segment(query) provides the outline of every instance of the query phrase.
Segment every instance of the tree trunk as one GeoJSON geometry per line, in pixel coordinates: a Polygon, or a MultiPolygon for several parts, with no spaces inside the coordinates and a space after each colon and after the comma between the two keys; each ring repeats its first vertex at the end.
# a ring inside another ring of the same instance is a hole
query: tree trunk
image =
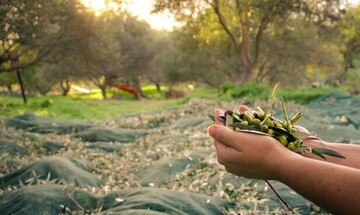
{"type": "Polygon", "coordinates": [[[63,81],[60,83],[60,86],[62,90],[62,96],[67,96],[69,91],[70,91],[70,82],[67,80],[63,81]]]}
{"type": "Polygon", "coordinates": [[[342,83],[346,80],[346,76],[348,71],[350,68],[354,68],[354,65],[352,63],[352,59],[351,55],[345,52],[344,54],[343,52],[344,64],[343,70],[342,72],[339,79],[340,83],[342,83]]]}
{"type": "Polygon", "coordinates": [[[150,82],[151,80],[152,84],[153,82],[156,87],[157,92],[161,92],[161,88],[160,81],[159,81],[155,78],[150,77],[150,82]]]}
{"type": "Polygon", "coordinates": [[[107,86],[108,86],[110,82],[110,78],[109,77],[105,75],[105,77],[103,82],[102,85],[100,81],[100,85],[99,83],[102,94],[104,100],[105,99],[106,101],[107,97],[107,86]]]}
{"type": "Polygon", "coordinates": [[[21,77],[21,75],[19,70],[20,69],[16,70],[17,78],[21,88],[21,92],[23,99],[24,103],[27,104],[27,100],[24,87],[21,77]]]}
{"type": "Polygon", "coordinates": [[[244,83],[250,81],[252,78],[253,69],[252,65],[246,65],[242,73],[241,78],[241,83],[244,83]]]}
{"type": "Polygon", "coordinates": [[[12,86],[13,85],[9,84],[6,86],[8,93],[8,94],[12,94],[13,91],[12,86]]]}
{"type": "Polygon", "coordinates": [[[146,97],[143,92],[141,86],[140,79],[141,78],[137,77],[133,79],[134,83],[134,87],[135,86],[137,90],[135,91],[137,91],[136,94],[137,99],[139,99],[146,98],[146,97]]]}
{"type": "Polygon", "coordinates": [[[244,39],[242,43],[239,47],[238,45],[237,51],[239,55],[239,59],[241,63],[241,68],[243,68],[239,71],[242,73],[238,75],[240,76],[235,81],[237,85],[243,83],[247,82],[251,80],[254,69],[254,66],[249,56],[250,56],[250,52],[249,45],[250,47],[249,40],[247,39],[245,39],[247,37],[246,34],[244,35],[244,39]]]}
{"type": "Polygon", "coordinates": [[[155,84],[157,92],[161,92],[161,88],[160,84],[161,83],[155,82],[155,84]]]}
{"type": "Polygon", "coordinates": [[[100,88],[102,93],[103,99],[107,99],[107,94],[106,87],[102,87],[100,88]]]}

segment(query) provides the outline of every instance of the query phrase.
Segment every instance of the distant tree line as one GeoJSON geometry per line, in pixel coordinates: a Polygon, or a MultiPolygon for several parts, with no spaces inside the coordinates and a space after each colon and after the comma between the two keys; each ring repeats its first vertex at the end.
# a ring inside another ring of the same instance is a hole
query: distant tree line
{"type": "Polygon", "coordinates": [[[251,81],[270,83],[281,81],[283,85],[296,86],[320,82],[331,84],[345,82],[348,73],[359,67],[357,63],[360,58],[360,6],[347,5],[345,1],[333,0],[291,0],[287,1],[275,0],[264,1],[252,0],[185,0],[181,1],[169,0],[156,0],[154,12],[171,11],[183,25],[171,32],[153,30],[145,21],[141,21],[124,11],[107,11],[98,16],[76,0],[43,0],[29,1],[14,0],[0,2],[0,85],[11,92],[21,76],[27,92],[46,94],[56,87],[66,96],[69,91],[72,83],[91,82],[100,89],[105,99],[109,88],[120,83],[135,86],[141,95],[141,83],[154,83],[160,91],[160,84],[174,85],[180,82],[190,81],[216,87],[226,82],[236,85],[251,81]]]}

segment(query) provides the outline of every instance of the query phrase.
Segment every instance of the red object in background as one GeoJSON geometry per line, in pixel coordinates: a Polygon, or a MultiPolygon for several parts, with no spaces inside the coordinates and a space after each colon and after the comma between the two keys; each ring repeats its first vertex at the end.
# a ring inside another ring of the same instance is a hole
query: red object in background
{"type": "Polygon", "coordinates": [[[117,84],[113,86],[121,90],[128,92],[132,94],[134,94],[134,95],[136,98],[138,94],[137,91],[136,87],[134,86],[122,84],[117,84]]]}

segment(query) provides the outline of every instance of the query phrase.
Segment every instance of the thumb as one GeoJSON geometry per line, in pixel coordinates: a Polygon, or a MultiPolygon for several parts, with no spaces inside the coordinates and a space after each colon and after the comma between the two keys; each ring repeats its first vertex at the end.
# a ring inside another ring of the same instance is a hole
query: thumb
{"type": "Polygon", "coordinates": [[[239,151],[243,151],[243,147],[247,145],[251,145],[254,143],[263,142],[267,142],[267,143],[276,141],[272,137],[249,133],[247,132],[234,131],[228,127],[215,124],[214,124],[210,126],[209,125],[208,131],[209,135],[215,139],[215,141],[219,142],[230,147],[235,149],[239,151]]]}
{"type": "Polygon", "coordinates": [[[241,133],[239,132],[235,132],[231,129],[225,126],[217,124],[214,124],[208,127],[208,131],[209,135],[215,139],[215,141],[216,141],[231,147],[234,148],[236,148],[235,140],[240,137],[238,136],[241,133]]]}

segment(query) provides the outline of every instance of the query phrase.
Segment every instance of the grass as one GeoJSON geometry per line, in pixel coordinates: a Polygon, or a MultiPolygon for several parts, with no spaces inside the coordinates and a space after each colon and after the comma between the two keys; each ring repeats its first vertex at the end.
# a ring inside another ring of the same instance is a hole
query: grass
{"type": "Polygon", "coordinates": [[[70,97],[54,96],[34,96],[28,97],[28,104],[24,104],[22,98],[19,96],[10,96],[0,95],[0,117],[8,118],[28,112],[34,113],[38,115],[47,116],[62,119],[108,119],[114,117],[118,117],[126,114],[146,112],[167,109],[182,105],[187,100],[183,98],[170,100],[143,100],[139,101],[131,100],[109,100],[83,99],[70,97]]]}
{"type": "Polygon", "coordinates": [[[139,100],[134,100],[134,95],[118,90],[108,90],[108,98],[115,96],[122,98],[120,100],[110,99],[102,100],[101,92],[97,89],[91,90],[90,93],[71,93],[66,97],[58,95],[36,96],[27,96],[28,103],[25,105],[21,96],[16,96],[0,95],[0,117],[9,118],[29,112],[39,115],[62,119],[107,119],[133,113],[151,112],[152,111],[168,109],[180,106],[187,102],[190,98],[195,97],[210,99],[214,99],[218,97],[217,89],[197,88],[194,90],[189,90],[186,97],[175,99],[164,99],[165,95],[166,87],[162,87],[160,92],[157,91],[155,86],[149,86],[143,87],[143,91],[149,99],[139,100]]]}
{"type": "MultiPolygon", "coordinates": [[[[39,115],[62,119],[90,119],[94,120],[101,119],[107,119],[133,113],[140,113],[168,109],[181,106],[191,98],[195,97],[212,100],[228,100],[245,99],[250,101],[257,100],[266,100],[271,90],[270,88],[260,84],[249,83],[236,87],[232,86],[221,89],[200,87],[193,90],[188,90],[188,96],[176,99],[164,99],[166,87],[162,87],[162,92],[157,92],[155,86],[148,86],[144,87],[144,93],[151,99],[136,101],[131,94],[117,90],[109,90],[109,98],[115,95],[121,98],[120,100],[111,99],[105,100],[101,100],[101,94],[99,90],[93,90],[87,94],[71,94],[66,97],[56,95],[40,96],[28,96],[28,104],[25,105],[21,96],[14,96],[0,95],[0,117],[9,118],[29,112],[39,115]]],[[[283,89],[279,88],[278,94],[284,97],[285,102],[293,101],[299,104],[305,104],[322,95],[332,92],[341,92],[341,90],[334,88],[309,88],[283,89]]]]}
{"type": "Polygon", "coordinates": [[[319,98],[320,96],[325,95],[331,93],[345,93],[345,91],[341,89],[337,88],[308,88],[300,87],[302,88],[290,89],[282,89],[279,91],[279,95],[283,97],[285,101],[294,101],[299,104],[306,104],[310,102],[315,99],[319,98]]]}

